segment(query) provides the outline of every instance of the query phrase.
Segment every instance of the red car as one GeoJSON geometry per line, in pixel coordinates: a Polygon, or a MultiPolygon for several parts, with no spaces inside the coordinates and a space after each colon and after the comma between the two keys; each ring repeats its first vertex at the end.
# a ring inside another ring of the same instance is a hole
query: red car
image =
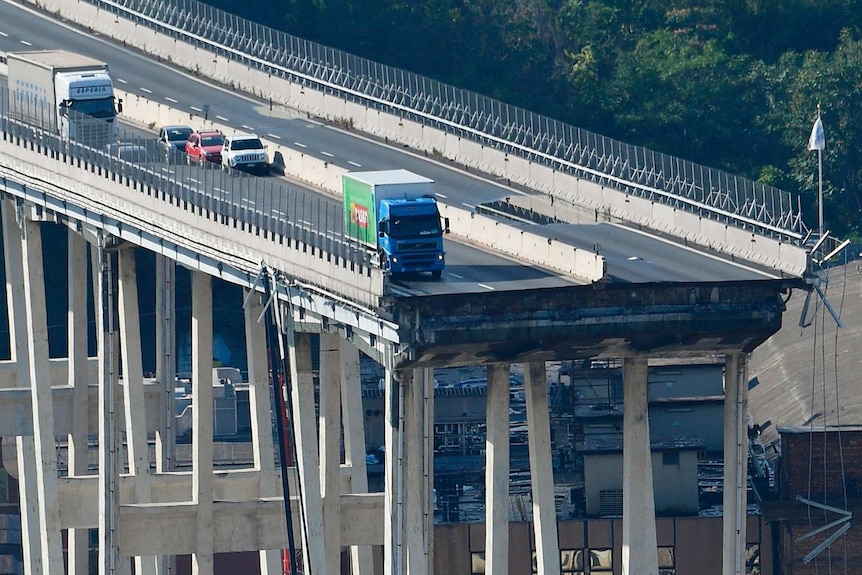
{"type": "Polygon", "coordinates": [[[191,134],[186,142],[185,149],[188,164],[196,163],[201,166],[205,166],[209,162],[221,165],[221,152],[224,139],[224,135],[218,131],[196,131],[191,134]]]}

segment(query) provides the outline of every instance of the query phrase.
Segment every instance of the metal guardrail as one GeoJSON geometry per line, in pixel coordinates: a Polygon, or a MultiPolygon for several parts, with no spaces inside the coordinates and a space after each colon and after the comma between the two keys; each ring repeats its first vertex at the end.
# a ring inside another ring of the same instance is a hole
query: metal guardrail
{"type": "Polygon", "coordinates": [[[187,157],[184,153],[163,148],[155,138],[142,137],[141,133],[120,128],[118,141],[98,148],[61,138],[54,130],[39,127],[52,125],[41,108],[28,114],[32,120],[28,122],[10,116],[8,89],[0,92],[0,132],[26,143],[41,146],[79,165],[94,166],[137,184],[138,189],[158,190],[173,204],[195,206],[225,220],[235,220],[270,234],[284,237],[286,242],[296,242],[313,247],[331,255],[333,261],[344,261],[350,267],[371,268],[372,256],[368,250],[342,238],[343,214],[341,204],[311,191],[287,184],[275,178],[259,177],[233,170],[225,171],[218,165],[187,165],[187,157]]]}
{"type": "Polygon", "coordinates": [[[664,154],[610,139],[481,95],[280,32],[193,0],[84,0],[108,12],[241,63],[309,87],[416,121],[582,178],[644,198],[794,244],[800,244],[808,230],[801,218],[799,200],[785,191],[664,154]]]}

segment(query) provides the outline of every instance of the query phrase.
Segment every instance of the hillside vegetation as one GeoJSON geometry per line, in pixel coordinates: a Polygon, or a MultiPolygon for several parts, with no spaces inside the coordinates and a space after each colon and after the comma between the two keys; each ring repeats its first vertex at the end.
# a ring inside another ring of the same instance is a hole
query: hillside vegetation
{"type": "Polygon", "coordinates": [[[826,228],[847,238],[862,236],[862,129],[862,0],[428,0],[420,3],[401,0],[290,0],[283,2],[248,0],[238,5],[219,0],[208,0],[210,4],[289,33],[505,101],[597,133],[735,173],[802,195],[805,220],[812,229],[817,227],[817,154],[806,149],[819,102],[827,138],[823,156],[826,228]]]}

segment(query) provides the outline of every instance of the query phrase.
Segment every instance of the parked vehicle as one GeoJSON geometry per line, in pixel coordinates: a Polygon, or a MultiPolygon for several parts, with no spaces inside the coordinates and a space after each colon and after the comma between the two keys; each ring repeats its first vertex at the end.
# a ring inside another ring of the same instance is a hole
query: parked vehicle
{"type": "Polygon", "coordinates": [[[141,163],[149,161],[149,154],[146,146],[138,144],[122,142],[107,144],[106,150],[111,157],[122,160],[134,163],[141,163]]]}
{"type": "Polygon", "coordinates": [[[191,127],[183,125],[171,125],[160,128],[158,139],[159,145],[162,149],[166,160],[169,161],[177,157],[178,153],[184,153],[186,148],[186,144],[193,131],[191,127]]]}
{"type": "Polygon", "coordinates": [[[439,278],[445,266],[445,253],[442,234],[450,232],[448,218],[444,219],[441,227],[441,218],[434,194],[434,181],[405,170],[389,170],[385,171],[347,173],[342,177],[344,210],[344,229],[347,237],[378,250],[382,266],[390,275],[413,272],[430,272],[434,278],[439,278]]]}
{"type": "Polygon", "coordinates": [[[214,164],[221,164],[221,153],[224,140],[224,136],[221,132],[209,130],[207,131],[195,131],[190,134],[186,141],[185,148],[187,163],[192,164],[196,163],[201,166],[205,166],[209,163],[214,164]]]}
{"type": "Polygon", "coordinates": [[[7,53],[8,75],[8,85],[10,89],[10,114],[13,119],[56,132],[64,139],[101,149],[117,140],[117,113],[122,111],[122,101],[115,102],[113,86],[106,63],[78,54],[61,50],[43,50],[7,53]]]}
{"type": "Polygon", "coordinates": [[[233,134],[225,137],[221,153],[221,161],[223,169],[232,169],[250,172],[260,175],[268,174],[270,168],[265,146],[256,134],[233,134]]]}

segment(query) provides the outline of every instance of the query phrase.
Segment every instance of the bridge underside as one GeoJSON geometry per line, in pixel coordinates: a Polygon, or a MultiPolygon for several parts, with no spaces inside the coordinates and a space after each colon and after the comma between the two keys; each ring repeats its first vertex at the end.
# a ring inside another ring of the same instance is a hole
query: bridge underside
{"type": "Polygon", "coordinates": [[[601,284],[555,289],[416,297],[387,300],[380,314],[400,326],[402,352],[395,363],[397,368],[444,367],[613,357],[618,358],[639,354],[652,357],[714,354],[732,351],[750,352],[780,328],[785,299],[791,289],[804,287],[799,279],[737,282],[674,284],[601,284]]]}

